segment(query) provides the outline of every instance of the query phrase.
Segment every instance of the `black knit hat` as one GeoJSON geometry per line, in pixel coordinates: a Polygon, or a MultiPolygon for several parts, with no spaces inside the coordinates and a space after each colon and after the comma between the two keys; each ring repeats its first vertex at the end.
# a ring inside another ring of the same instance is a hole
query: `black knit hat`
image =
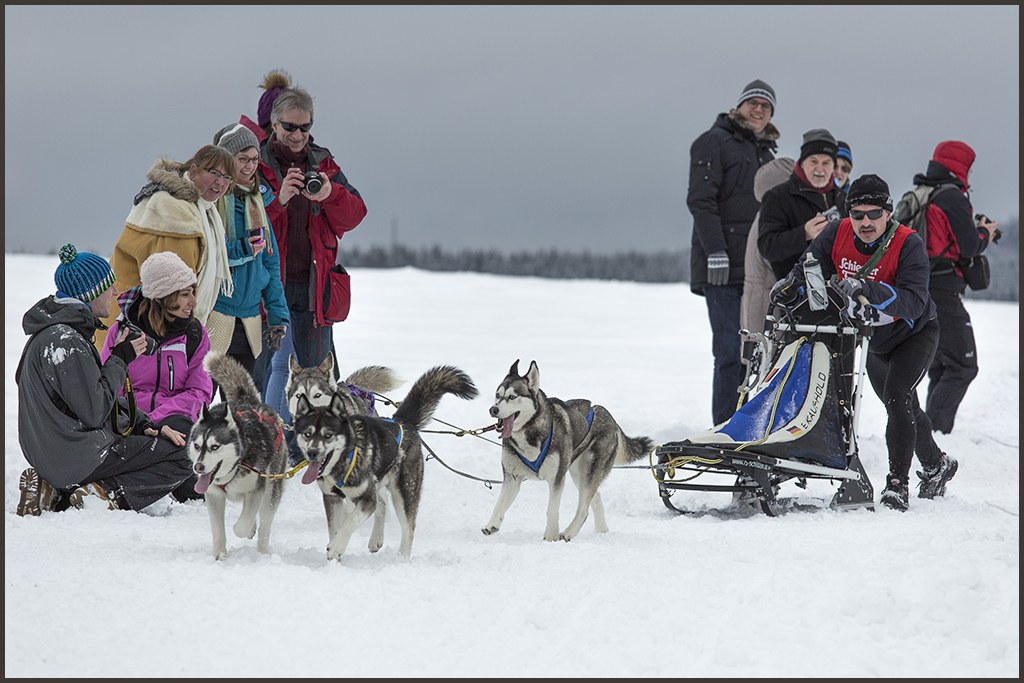
{"type": "Polygon", "coordinates": [[[772,109],[772,114],[774,117],[776,106],[776,97],[773,88],[761,80],[755,80],[746,85],[737,101],[736,107],[738,108],[745,101],[754,97],[759,97],[769,101],[772,109]]]}
{"type": "Polygon", "coordinates": [[[85,302],[90,302],[109,288],[115,282],[115,275],[108,261],[100,256],[86,252],[79,252],[73,244],[68,243],[59,250],[60,265],[56,269],[54,277],[55,285],[59,291],[85,302]]]}
{"type": "Polygon", "coordinates": [[[853,181],[848,192],[846,207],[848,211],[854,206],[863,205],[877,206],[891,212],[893,208],[893,204],[888,185],[883,179],[874,174],[865,174],[853,181]]]}
{"type": "Polygon", "coordinates": [[[809,156],[817,154],[825,154],[831,157],[834,163],[836,161],[838,150],[838,145],[836,140],[832,134],[826,129],[813,129],[806,132],[803,136],[803,141],[800,151],[799,164],[809,156]]]}

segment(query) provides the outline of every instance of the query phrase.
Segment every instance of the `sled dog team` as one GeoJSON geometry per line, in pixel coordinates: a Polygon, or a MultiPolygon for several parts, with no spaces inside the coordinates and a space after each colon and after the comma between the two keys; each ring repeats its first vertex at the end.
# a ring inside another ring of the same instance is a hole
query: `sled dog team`
{"type": "MultiPolygon", "coordinates": [[[[344,553],[352,535],[372,515],[374,519],[368,549],[374,553],[382,547],[388,497],[401,528],[400,554],[410,557],[422,485],[424,461],[420,431],[429,423],[442,397],[448,393],[470,401],[479,394],[469,375],[454,366],[435,366],[417,379],[390,419],[376,415],[374,394],[393,390],[402,383],[390,369],[371,365],[351,373],[342,385],[335,382],[332,355],[317,368],[302,368],[291,358],[287,393],[296,443],[306,460],[301,479],[302,485],[317,484],[323,497],[328,533],[327,558],[338,559],[344,553]]],[[[542,392],[538,365],[532,361],[525,375],[520,375],[517,360],[497,388],[490,414],[501,428],[503,480],[496,505],[482,532],[489,535],[497,533],[524,480],[547,481],[549,494],[544,540],[570,540],[578,534],[591,511],[599,534],[608,531],[599,487],[614,466],[638,460],[653,448],[649,437],[627,437],[606,409],[583,398],[561,401],[542,392]],[[580,491],[576,513],[566,528],[559,532],[559,507],[567,472],[580,491]]],[[[196,491],[204,494],[211,524],[213,555],[219,560],[227,555],[225,524],[226,500],[241,501],[242,511],[232,530],[239,538],[257,538],[257,551],[268,553],[271,526],[290,470],[284,423],[275,410],[264,403],[249,373],[231,357],[211,351],[203,362],[209,374],[223,389],[226,400],[204,408],[189,437],[188,452],[198,478],[196,491]]]]}

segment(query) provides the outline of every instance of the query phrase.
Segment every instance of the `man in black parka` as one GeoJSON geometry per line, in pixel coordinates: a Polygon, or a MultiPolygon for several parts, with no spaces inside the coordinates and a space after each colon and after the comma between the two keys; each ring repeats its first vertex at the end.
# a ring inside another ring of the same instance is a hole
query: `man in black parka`
{"type": "Polygon", "coordinates": [[[687,205],[693,217],[691,245],[690,286],[692,293],[705,297],[712,331],[712,349],[714,360],[712,415],[715,425],[729,419],[735,410],[738,398],[737,391],[744,375],[741,363],[740,307],[744,278],[743,264],[748,233],[759,205],[753,194],[754,175],[762,165],[773,159],[779,132],[771,121],[776,103],[774,90],[765,82],[756,79],[744,88],[734,109],[719,115],[713,126],[694,141],[690,150],[690,167],[687,205]]]}

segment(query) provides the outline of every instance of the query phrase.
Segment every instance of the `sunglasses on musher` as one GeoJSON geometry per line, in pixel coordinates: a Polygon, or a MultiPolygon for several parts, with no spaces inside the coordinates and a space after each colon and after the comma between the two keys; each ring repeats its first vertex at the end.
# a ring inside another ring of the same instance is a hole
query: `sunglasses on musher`
{"type": "Polygon", "coordinates": [[[297,130],[300,130],[305,133],[310,131],[312,126],[312,122],[305,124],[300,124],[302,125],[281,121],[277,122],[288,132],[293,132],[297,130]]]}
{"type": "Polygon", "coordinates": [[[884,209],[873,209],[868,211],[850,210],[849,215],[852,220],[863,220],[865,217],[871,220],[877,220],[883,215],[884,209]]]}

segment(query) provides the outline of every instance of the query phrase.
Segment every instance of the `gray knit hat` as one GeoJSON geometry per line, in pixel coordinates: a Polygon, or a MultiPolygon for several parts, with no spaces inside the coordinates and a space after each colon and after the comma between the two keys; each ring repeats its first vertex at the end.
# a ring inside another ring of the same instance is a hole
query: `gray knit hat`
{"type": "Polygon", "coordinates": [[[235,155],[245,149],[252,147],[259,148],[259,142],[254,133],[247,127],[243,124],[237,123],[225,127],[218,131],[214,138],[214,144],[224,148],[233,155],[235,155]]]}
{"type": "Polygon", "coordinates": [[[736,107],[738,108],[745,101],[754,97],[759,97],[769,101],[772,108],[772,115],[774,116],[776,108],[776,97],[773,88],[761,80],[754,80],[746,86],[737,101],[736,107]]]}
{"type": "Polygon", "coordinates": [[[90,302],[108,289],[115,282],[115,275],[108,261],[98,255],[87,252],[78,252],[74,244],[68,243],[59,250],[60,265],[56,269],[54,276],[55,285],[59,291],[85,302],[90,302]]]}
{"type": "Polygon", "coordinates": [[[140,276],[143,296],[149,299],[160,299],[195,284],[197,280],[195,272],[174,252],[166,251],[152,254],[145,260],[140,269],[140,276]]]}

